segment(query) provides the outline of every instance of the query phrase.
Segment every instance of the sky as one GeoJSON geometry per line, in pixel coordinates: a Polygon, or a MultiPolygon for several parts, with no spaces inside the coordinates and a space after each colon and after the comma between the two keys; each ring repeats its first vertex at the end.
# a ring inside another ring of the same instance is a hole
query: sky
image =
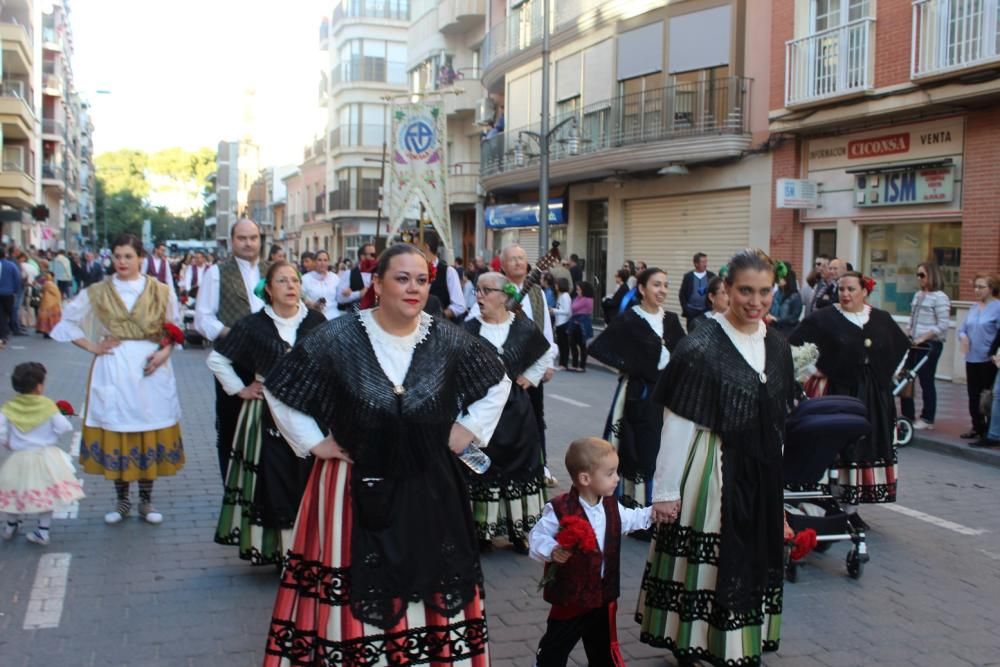
{"type": "Polygon", "coordinates": [[[252,108],[254,135],[267,165],[299,163],[304,146],[323,133],[325,113],[318,108],[319,73],[327,58],[319,50],[319,26],[324,10],[333,6],[332,0],[71,0],[70,20],[74,44],[73,70],[76,88],[92,105],[95,153],[134,147],[149,152],[175,146],[192,150],[204,146],[215,148],[220,140],[236,140],[245,133],[244,108],[252,108]],[[246,90],[255,90],[254,103],[246,105],[246,90]]]}

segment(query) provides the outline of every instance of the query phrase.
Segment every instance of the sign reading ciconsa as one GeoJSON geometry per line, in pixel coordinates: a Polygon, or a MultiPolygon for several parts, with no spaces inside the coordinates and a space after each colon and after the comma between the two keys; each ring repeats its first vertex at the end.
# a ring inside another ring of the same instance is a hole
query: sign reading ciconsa
{"type": "Polygon", "coordinates": [[[908,169],[871,174],[860,174],[855,177],[855,186],[856,206],[861,207],[894,206],[952,202],[954,195],[954,174],[952,165],[919,169],[908,169]]]}

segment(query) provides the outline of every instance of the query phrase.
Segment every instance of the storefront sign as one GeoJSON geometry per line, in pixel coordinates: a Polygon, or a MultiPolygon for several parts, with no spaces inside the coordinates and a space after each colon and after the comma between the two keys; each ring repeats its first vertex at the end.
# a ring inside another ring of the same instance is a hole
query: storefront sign
{"type": "Polygon", "coordinates": [[[964,130],[964,119],[952,118],[826,138],[815,139],[808,142],[806,152],[809,172],[838,168],[848,168],[870,164],[891,162],[897,160],[911,162],[924,159],[959,155],[963,154],[964,130]]]}
{"type": "Polygon", "coordinates": [[[818,191],[815,183],[805,179],[794,179],[782,178],[777,180],[776,199],[776,208],[782,208],[803,209],[816,208],[818,204],[818,191]]]}
{"type": "MultiPolygon", "coordinates": [[[[516,227],[533,227],[539,225],[539,206],[537,202],[528,204],[511,204],[491,206],[485,209],[485,223],[488,228],[495,229],[502,229],[516,227]]],[[[563,214],[563,199],[549,199],[549,224],[565,224],[566,220],[563,214]]]]}
{"type": "Polygon", "coordinates": [[[855,177],[856,206],[861,207],[893,206],[943,203],[952,201],[954,196],[954,171],[951,165],[937,167],[892,171],[875,174],[860,174],[855,177]]]}

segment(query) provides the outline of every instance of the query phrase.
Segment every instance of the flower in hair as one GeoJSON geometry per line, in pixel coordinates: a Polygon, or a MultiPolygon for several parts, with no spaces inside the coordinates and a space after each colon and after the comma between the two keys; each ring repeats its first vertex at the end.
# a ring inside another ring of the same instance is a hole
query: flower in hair
{"type": "Polygon", "coordinates": [[[253,292],[256,296],[262,300],[265,300],[265,287],[267,283],[266,278],[261,278],[255,287],[253,292]]]}
{"type": "Polygon", "coordinates": [[[777,280],[781,280],[787,277],[789,271],[789,267],[786,263],[782,261],[778,261],[775,265],[775,276],[777,280]]]}
{"type": "Polygon", "coordinates": [[[873,292],[877,283],[872,277],[865,276],[862,281],[863,286],[869,294],[873,292]]]}
{"type": "Polygon", "coordinates": [[[518,288],[512,283],[508,282],[503,288],[504,293],[510,298],[516,300],[519,294],[518,288]]]}

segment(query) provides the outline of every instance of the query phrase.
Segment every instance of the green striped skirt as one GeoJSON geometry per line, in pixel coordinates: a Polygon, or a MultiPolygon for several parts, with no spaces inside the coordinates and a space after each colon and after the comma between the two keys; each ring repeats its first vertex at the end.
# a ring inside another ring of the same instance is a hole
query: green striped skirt
{"type": "Polygon", "coordinates": [[[258,468],[262,443],[262,410],[266,408],[263,400],[244,401],[240,412],[225,482],[223,502],[214,539],[217,544],[238,545],[240,558],[249,561],[254,565],[283,564],[287,546],[291,544],[293,529],[283,530],[262,525],[260,508],[256,507],[254,500],[258,478],[258,468]]]}
{"type": "Polygon", "coordinates": [[[547,490],[542,479],[521,483],[511,483],[501,487],[492,487],[474,490],[472,499],[473,515],[477,537],[482,540],[488,540],[497,537],[505,537],[510,540],[526,539],[527,535],[539,520],[547,500],[547,490]]]}
{"type": "Polygon", "coordinates": [[[721,540],[722,454],[719,436],[699,428],[690,447],[681,484],[681,513],[677,522],[658,527],[649,554],[638,601],[636,619],[641,625],[640,641],[650,645],[667,648],[678,657],[694,658],[716,665],[756,666],[760,664],[762,651],[777,650],[780,637],[782,591],[780,586],[761,597],[759,609],[747,614],[737,614],[714,604],[721,540]]]}

